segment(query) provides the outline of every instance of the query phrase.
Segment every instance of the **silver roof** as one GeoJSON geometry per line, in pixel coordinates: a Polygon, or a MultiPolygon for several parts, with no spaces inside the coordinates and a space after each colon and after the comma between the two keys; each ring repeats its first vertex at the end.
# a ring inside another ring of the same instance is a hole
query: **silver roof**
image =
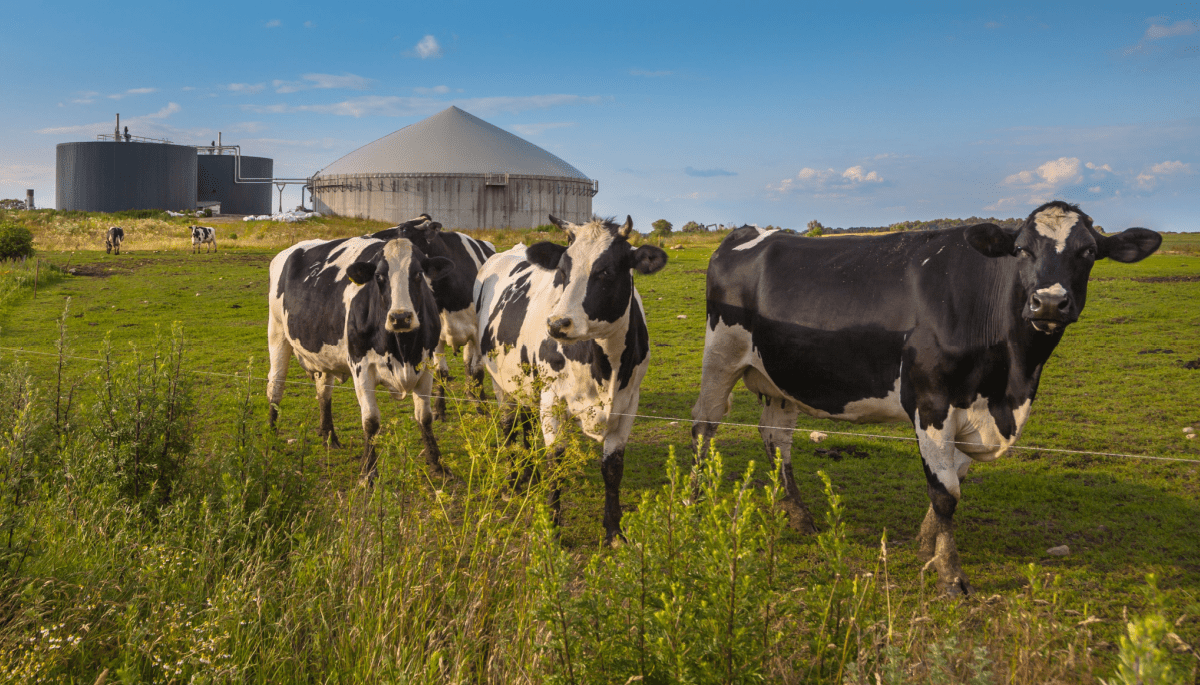
{"type": "Polygon", "coordinates": [[[318,172],[317,176],[387,173],[474,174],[503,173],[523,175],[537,175],[587,179],[582,172],[556,156],[506,131],[484,121],[452,105],[439,113],[387,135],[346,155],[318,172]]]}

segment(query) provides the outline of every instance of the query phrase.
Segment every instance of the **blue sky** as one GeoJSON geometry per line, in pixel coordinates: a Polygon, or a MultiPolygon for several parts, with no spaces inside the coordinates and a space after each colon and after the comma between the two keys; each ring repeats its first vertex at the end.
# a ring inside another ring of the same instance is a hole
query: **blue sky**
{"type": "Polygon", "coordinates": [[[32,187],[42,207],[54,202],[54,145],[110,132],[117,112],[133,134],[204,145],[220,132],[248,154],[272,157],[279,176],[307,177],[350,151],[454,104],[551,151],[601,183],[593,208],[600,214],[632,216],[642,231],[655,219],[801,227],[814,218],[829,226],[879,225],[907,219],[978,216],[1023,216],[1044,199],[1075,201],[1109,230],[1139,225],[1162,230],[1200,230],[1200,4],[1194,2],[1017,4],[765,3],[229,2],[78,3],[30,1],[6,7],[6,35],[0,46],[6,81],[0,105],[0,197],[22,197],[32,187]]]}

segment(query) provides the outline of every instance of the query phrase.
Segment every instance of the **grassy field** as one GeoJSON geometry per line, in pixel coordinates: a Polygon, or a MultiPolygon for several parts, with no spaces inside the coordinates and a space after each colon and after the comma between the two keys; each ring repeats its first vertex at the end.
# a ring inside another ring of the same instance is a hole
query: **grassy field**
{"type": "MultiPolygon", "coordinates": [[[[231,668],[210,680],[621,681],[638,672],[637,659],[599,671],[610,646],[562,620],[574,610],[579,625],[603,625],[592,594],[606,563],[625,570],[630,550],[650,549],[654,531],[620,551],[600,550],[602,494],[597,445],[577,439],[568,460],[563,529],[551,546],[537,538],[532,495],[507,493],[500,483],[512,456],[494,447],[494,423],[470,406],[435,430],[457,482],[434,484],[408,454],[420,450],[409,401],[380,403],[388,436],[381,485],[370,493],[357,486],[358,409],[349,384],[335,392],[334,415],[343,450],[318,448],[310,435],[319,418],[311,387],[295,363],[281,411],[280,441],[263,434],[267,266],[275,251],[302,238],[362,234],[383,224],[325,219],[310,225],[218,223],[218,253],[191,255],[184,219],[130,221],[120,257],[102,252],[103,217],[69,219],[47,213],[32,222],[42,268],[35,300],[24,266],[0,266],[14,284],[0,302],[0,368],[26,364],[49,424],[58,425],[57,469],[86,458],[103,442],[94,426],[113,370],[98,361],[107,353],[117,366],[157,348],[166,360],[174,322],[181,324],[189,442],[179,456],[177,489],[143,521],[146,503],[97,480],[90,496],[63,494],[73,482],[44,469],[13,507],[10,539],[28,540],[21,563],[4,562],[7,600],[0,610],[0,654],[64,682],[91,682],[106,668],[128,680],[182,681],[205,671],[202,648],[177,647],[178,674],[155,662],[177,625],[226,612],[258,615],[256,634],[225,630],[231,668]],[[203,514],[231,516],[230,492],[239,492],[245,548],[229,546],[230,523],[219,554],[187,532],[203,514]],[[69,658],[34,651],[58,624],[82,641],[69,658]],[[442,595],[423,597],[423,623],[385,601],[440,582],[442,595]],[[80,506],[131,538],[117,543],[80,517],[80,506]],[[417,558],[412,546],[461,544],[456,557],[417,558]],[[70,389],[78,436],[62,426],[64,388],[70,389]],[[83,608],[101,595],[115,608],[102,620],[83,608]],[[420,637],[393,652],[371,650],[407,632],[420,637]],[[137,546],[148,548],[130,560],[95,545],[137,546]],[[489,608],[511,612],[470,625],[458,622],[489,608]],[[320,615],[334,594],[356,607],[338,604],[344,616],[320,615]],[[69,358],[59,374],[56,344],[63,339],[69,358]],[[555,573],[525,574],[531,558],[555,573]],[[108,625],[91,644],[84,625],[108,625]]],[[[1179,645],[1200,645],[1200,446],[1183,431],[1200,421],[1200,356],[1200,237],[1168,234],[1162,252],[1134,266],[1100,261],[1093,272],[1087,307],[1049,363],[1018,450],[994,463],[973,466],[955,522],[961,559],[979,595],[960,602],[931,602],[913,542],[928,502],[917,448],[906,425],[856,426],[801,417],[793,457],[800,490],[813,511],[832,510],[820,541],[782,530],[754,540],[776,562],[763,572],[766,611],[793,618],[764,628],[759,669],[767,679],[796,682],[928,682],[1087,682],[1114,674],[1127,621],[1159,615],[1164,660],[1193,683],[1198,659],[1179,645]],[[876,580],[886,531],[888,581],[876,580]],[[857,602],[875,614],[830,611],[857,602]],[[1071,555],[1052,558],[1045,550],[1064,543],[1071,555]],[[814,429],[832,436],[817,446],[806,437],[814,429]]],[[[670,262],[660,274],[636,279],[647,310],[653,356],[641,397],[639,418],[626,454],[623,503],[648,519],[663,514],[652,497],[669,500],[668,448],[686,456],[704,335],[704,271],[719,237],[690,235],[666,238],[670,262]]],[[[728,489],[756,462],[750,485],[768,488],[755,399],[739,386],[733,412],[717,437],[728,489]]],[[[528,232],[480,234],[501,248],[555,236],[528,232]]],[[[453,396],[464,396],[460,361],[452,360],[453,396]]],[[[687,679],[666,669],[647,676],[649,682],[687,679]]],[[[690,676],[702,682],[727,680],[719,670],[690,676]]],[[[754,495],[761,512],[770,512],[770,496],[754,495]]]]}

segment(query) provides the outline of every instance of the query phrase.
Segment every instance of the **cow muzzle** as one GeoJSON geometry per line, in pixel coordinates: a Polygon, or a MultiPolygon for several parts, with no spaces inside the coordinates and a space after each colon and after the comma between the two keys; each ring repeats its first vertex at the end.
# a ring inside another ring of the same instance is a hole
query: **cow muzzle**
{"type": "Polygon", "coordinates": [[[1061,330],[1077,319],[1072,303],[1072,299],[1069,292],[1060,285],[1056,285],[1047,288],[1039,289],[1029,296],[1023,315],[1037,331],[1044,333],[1051,333],[1061,330]]]}
{"type": "Polygon", "coordinates": [[[556,339],[565,341],[577,338],[579,334],[575,325],[571,318],[567,317],[550,317],[547,321],[548,330],[551,336],[556,339]]]}
{"type": "Polygon", "coordinates": [[[393,310],[388,313],[385,325],[385,329],[390,332],[397,333],[405,333],[413,331],[419,327],[419,323],[414,312],[399,310],[393,310]]]}

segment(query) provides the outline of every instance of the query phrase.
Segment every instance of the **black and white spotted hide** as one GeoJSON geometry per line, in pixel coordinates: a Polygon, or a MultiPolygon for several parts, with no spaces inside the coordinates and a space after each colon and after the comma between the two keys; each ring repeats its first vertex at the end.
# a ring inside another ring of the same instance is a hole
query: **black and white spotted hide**
{"type": "Polygon", "coordinates": [[[799,413],[854,422],[906,421],[914,425],[931,503],[919,535],[919,549],[939,575],[939,587],[952,594],[971,591],[959,559],[950,521],[962,494],[961,484],[973,462],[997,459],[1015,443],[1030,412],[1042,370],[1066,329],[1084,309],[1089,273],[1098,258],[1133,263],[1155,252],[1162,240],[1157,233],[1138,227],[1110,236],[1094,230],[1091,219],[1076,206],[1054,201],[1038,208],[1014,231],[988,223],[944,230],[855,237],[807,238],[747,226],[731,232],[709,262],[706,289],[707,322],[700,394],[692,411],[694,440],[702,457],[721,420],[731,408],[731,391],[739,380],[763,402],[760,434],[769,455],[781,454],[788,509],[796,528],[813,531],[812,519],[800,499],[791,470],[792,433],[799,413]]]}
{"type": "MultiPolygon", "coordinates": [[[[498,398],[513,411],[513,395],[532,397],[535,376],[541,383],[539,412],[545,445],[554,449],[562,431],[561,416],[554,408],[561,403],[587,436],[603,443],[601,467],[606,489],[603,523],[609,543],[620,533],[619,489],[623,474],[624,452],[638,407],[641,382],[649,365],[649,339],[641,299],[634,286],[633,273],[654,274],[668,262],[666,252],[654,246],[633,247],[627,242],[632,230],[631,218],[621,226],[598,220],[580,226],[549,217],[569,235],[569,246],[543,242],[527,247],[521,244],[488,260],[479,271],[476,286],[480,348],[498,398]]],[[[558,521],[561,484],[551,486],[551,506],[558,521]]],[[[553,450],[555,460],[562,452],[561,446],[553,450]]]]}
{"type": "Polygon", "coordinates": [[[107,229],[105,243],[106,253],[120,254],[120,247],[124,237],[124,232],[122,228],[118,226],[113,226],[107,229]]]}
{"type": "Polygon", "coordinates": [[[191,229],[193,253],[198,253],[200,246],[211,246],[210,250],[205,251],[216,251],[215,228],[203,226],[195,225],[188,227],[191,229]]]}
{"type": "Polygon", "coordinates": [[[434,420],[444,419],[446,414],[445,385],[450,379],[449,366],[446,359],[446,347],[457,353],[461,348],[467,375],[472,379],[470,391],[475,397],[480,412],[485,411],[487,397],[483,389],[484,369],[479,347],[474,291],[477,273],[482,264],[496,252],[494,245],[489,242],[472,238],[462,233],[442,230],[441,224],[434,221],[426,213],[414,219],[378,233],[374,237],[385,239],[405,237],[426,255],[446,258],[454,263],[454,268],[449,275],[431,283],[442,326],[441,341],[435,356],[439,382],[435,384],[434,420]]]}
{"type": "Polygon", "coordinates": [[[375,389],[382,384],[397,400],[412,392],[415,417],[421,431],[426,459],[435,471],[446,474],[431,427],[430,399],[434,378],[429,368],[440,339],[441,325],[430,283],[449,276],[455,265],[444,257],[428,257],[403,238],[384,240],[365,236],[331,241],[312,240],[299,243],[277,254],[270,266],[268,337],[271,369],[268,380],[271,424],[275,423],[283,395],[289,361],[293,354],[316,384],[321,416],[320,433],[332,446],[339,447],[330,408],[334,383],[351,376],[360,408],[364,438],[363,469],[369,480],[374,479],[376,458],[374,440],[381,424],[375,389]]]}

